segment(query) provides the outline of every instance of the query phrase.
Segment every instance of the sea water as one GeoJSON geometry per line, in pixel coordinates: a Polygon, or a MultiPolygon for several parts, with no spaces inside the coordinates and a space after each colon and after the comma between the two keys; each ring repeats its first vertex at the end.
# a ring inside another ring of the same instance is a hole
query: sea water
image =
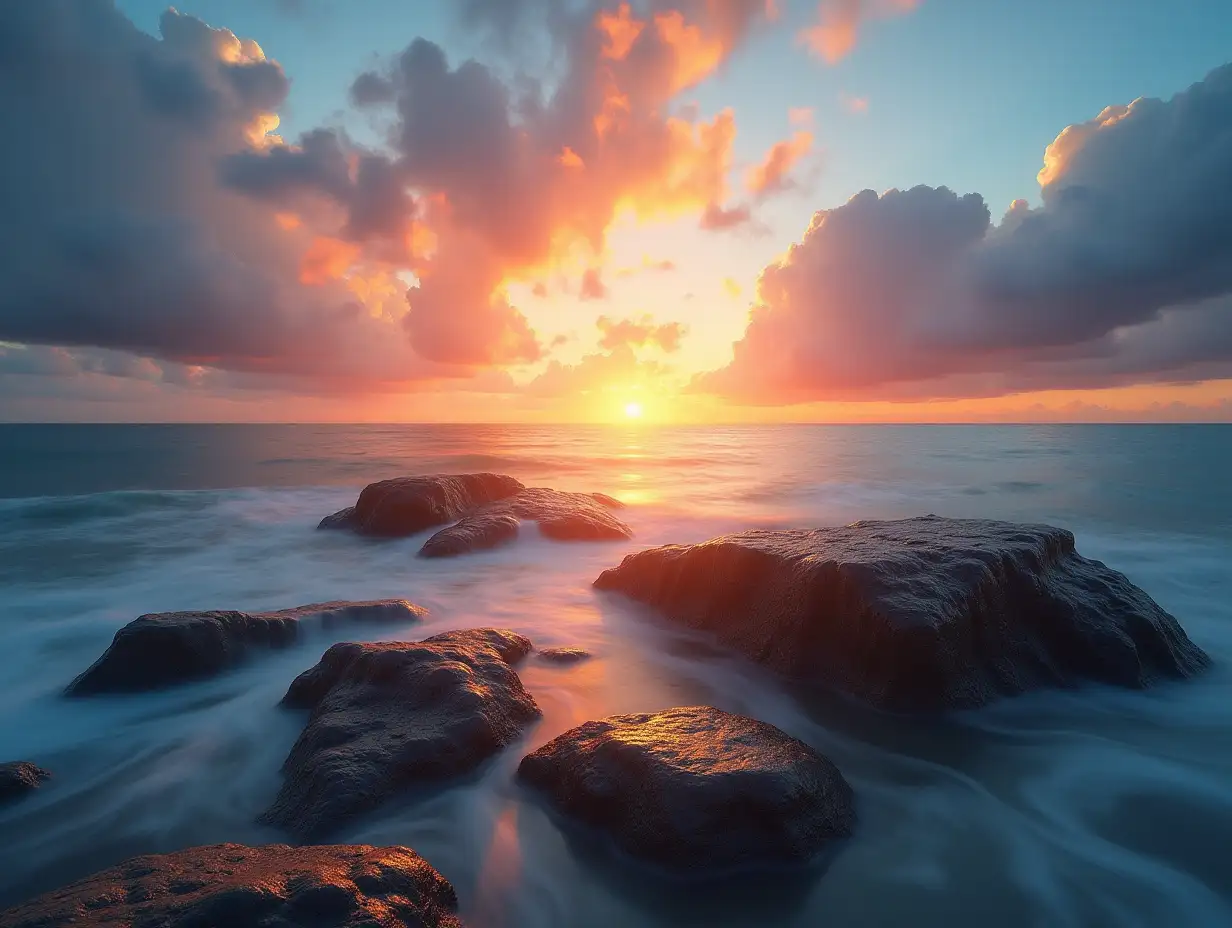
{"type": "Polygon", "coordinates": [[[0,426],[0,761],[30,759],[55,773],[44,789],[0,809],[0,909],[135,855],[223,841],[257,844],[287,839],[254,821],[279,789],[281,764],[305,719],[277,706],[290,681],[337,639],[418,638],[457,627],[503,626],[527,635],[539,646],[584,646],[595,659],[566,668],[527,661],[518,671],[544,713],[523,739],[469,777],[398,797],[330,836],[333,843],[407,844],[453,882],[471,928],[697,925],[886,926],[1232,926],[1232,428],[1215,426],[837,427],[661,428],[643,427],[380,426],[0,426]],[[827,525],[928,513],[1051,522],[1075,531],[1080,551],[1122,570],[1176,616],[1215,663],[1202,678],[1135,693],[1097,687],[1032,694],[931,721],[887,716],[842,701],[803,700],[764,671],[591,586],[596,575],[645,545],[700,540],[737,529],[827,525]],[[805,874],[734,880],[721,889],[664,880],[559,823],[512,779],[520,756],[585,719],[692,704],[711,704],[771,722],[832,757],[855,789],[859,822],[854,838],[805,874]],[[447,560],[416,559],[423,536],[383,542],[315,529],[320,517],[351,503],[364,483],[402,474],[483,471],[510,473],[530,485],[610,493],[626,502],[631,542],[552,543],[530,527],[509,547],[447,560]],[[334,627],[212,680],[142,695],[63,699],[63,687],[103,652],[116,630],[141,613],[186,609],[273,609],[317,601],[403,597],[430,609],[427,620],[404,627],[334,627]]]}

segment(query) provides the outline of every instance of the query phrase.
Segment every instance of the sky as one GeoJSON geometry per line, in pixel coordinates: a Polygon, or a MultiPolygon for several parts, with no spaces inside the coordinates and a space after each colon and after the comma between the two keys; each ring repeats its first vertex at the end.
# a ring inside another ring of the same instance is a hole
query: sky
{"type": "Polygon", "coordinates": [[[1232,45],[1232,5],[1223,0],[620,0],[186,0],[173,10],[153,0],[44,0],[0,5],[0,203],[0,421],[645,421],[649,422],[1232,421],[1232,45]]]}

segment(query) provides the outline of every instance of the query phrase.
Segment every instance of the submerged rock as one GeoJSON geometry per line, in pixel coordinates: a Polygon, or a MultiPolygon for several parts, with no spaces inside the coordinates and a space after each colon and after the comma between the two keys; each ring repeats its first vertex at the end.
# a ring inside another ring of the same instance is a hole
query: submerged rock
{"type": "Polygon", "coordinates": [[[395,478],[368,485],[360,494],[356,505],[332,514],[321,521],[319,528],[346,528],[363,535],[390,537],[404,537],[451,522],[480,506],[509,496],[523,489],[523,485],[513,477],[487,473],[458,475],[432,475],[395,478]]]}
{"type": "Polygon", "coordinates": [[[769,724],[709,707],[686,707],[650,714],[626,715],[583,723],[523,758],[518,771],[519,779],[544,792],[556,809],[571,818],[609,834],[621,848],[634,856],[674,870],[699,872],[806,862],[831,841],[850,835],[856,819],[851,788],[834,764],[805,744],[769,724]]]}
{"type": "Polygon", "coordinates": [[[418,620],[427,610],[400,599],[359,602],[334,602],[311,604],[273,612],[251,613],[232,611],[173,612],[143,615],[119,630],[103,655],[67,687],[67,695],[76,696],[107,692],[142,691],[210,677],[242,662],[252,651],[285,647],[298,638],[301,624],[309,619],[329,626],[344,622],[406,622],[418,620]]]}
{"type": "Polygon", "coordinates": [[[30,762],[20,761],[0,764],[0,804],[17,799],[39,788],[44,780],[50,778],[50,773],[30,762]]]}
{"type": "Polygon", "coordinates": [[[468,772],[517,739],[525,725],[539,717],[540,711],[511,666],[531,651],[530,640],[500,628],[450,631],[418,642],[343,643],[329,648],[318,664],[294,680],[282,702],[289,707],[312,710],[306,726],[283,765],[285,783],[262,821],[287,829],[303,841],[318,836],[353,815],[369,810],[399,790],[468,772]]]}
{"type": "Polygon", "coordinates": [[[537,521],[541,534],[555,540],[578,541],[624,540],[632,537],[632,530],[610,511],[623,506],[620,502],[603,494],[572,493],[543,488],[526,488],[512,495],[481,507],[463,516],[460,521],[434,534],[422,547],[420,555],[426,557],[445,557],[493,547],[515,538],[521,521],[537,521]]]}
{"type": "Polygon", "coordinates": [[[815,530],[742,532],[693,546],[669,545],[632,554],[594,581],[596,588],[621,592],[656,608],[686,626],[714,633],[721,642],[790,677],[822,683],[883,707],[902,711],[979,706],[998,697],[1049,685],[1068,686],[1087,680],[1139,689],[1161,679],[1191,677],[1209,664],[1208,656],[1190,641],[1175,619],[1121,573],[1076,553],[1073,534],[1057,527],[929,516],[898,521],[872,521],[815,530]]]}
{"type": "Polygon", "coordinates": [[[557,647],[542,649],[537,652],[540,659],[547,662],[557,664],[570,664],[588,660],[592,655],[584,649],[576,647],[557,647]]]}
{"type": "Polygon", "coordinates": [[[335,846],[291,847],[282,844],[259,847],[223,844],[184,850],[170,854],[139,857],[42,896],[0,914],[2,928],[57,928],[88,925],[92,928],[304,928],[404,928],[461,928],[452,884],[413,851],[405,847],[335,846]]]}

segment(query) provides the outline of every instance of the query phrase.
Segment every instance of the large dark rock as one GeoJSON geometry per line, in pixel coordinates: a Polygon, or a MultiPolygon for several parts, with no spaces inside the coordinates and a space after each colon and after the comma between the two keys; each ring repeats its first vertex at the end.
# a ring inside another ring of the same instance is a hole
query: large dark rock
{"type": "Polygon", "coordinates": [[[316,603],[273,612],[249,613],[234,611],[176,612],[143,615],[119,630],[103,655],[67,687],[67,695],[78,696],[106,692],[126,692],[147,690],[210,677],[242,662],[252,651],[285,647],[297,639],[304,621],[316,621],[327,627],[347,622],[411,622],[426,614],[423,608],[402,600],[381,600],[377,601],[316,603]]]}
{"type": "Polygon", "coordinates": [[[597,588],[622,592],[691,627],[713,632],[723,643],[790,677],[822,683],[891,710],[924,710],[978,706],[998,697],[1050,685],[1066,686],[1089,680],[1139,689],[1161,679],[1191,677],[1209,664],[1208,656],[1190,641],[1176,620],[1118,572],[1076,553],[1073,534],[1056,527],[930,516],[889,522],[858,522],[844,527],[791,531],[747,531],[691,546],[670,545],[635,553],[594,581],[597,588]]]}
{"type": "Polygon", "coordinates": [[[139,857],[42,896],[0,914],[0,928],[271,928],[461,928],[454,889],[441,874],[413,851],[404,847],[336,846],[292,847],[281,845],[255,847],[224,843],[167,854],[139,857]]]}
{"type": "Polygon", "coordinates": [[[43,780],[50,778],[51,773],[29,762],[21,761],[0,764],[0,804],[22,797],[40,787],[43,780]]]}
{"type": "Polygon", "coordinates": [[[624,505],[613,498],[600,493],[590,494],[566,492],[543,488],[525,488],[513,495],[481,507],[463,516],[460,521],[434,534],[422,547],[420,555],[426,557],[446,557],[497,546],[517,536],[519,521],[535,521],[543,535],[556,540],[579,541],[623,540],[632,537],[632,529],[610,512],[624,505]]]}
{"type": "Polygon", "coordinates": [[[806,862],[830,841],[850,835],[855,822],[852,790],[834,764],[805,744],[769,724],[709,707],[690,707],[588,722],[563,734],[524,758],[517,773],[520,779],[544,792],[558,812],[610,835],[627,853],[674,870],[700,872],[806,862]]]}
{"type": "Polygon", "coordinates": [[[285,784],[261,820],[288,830],[302,840],[313,839],[351,816],[373,808],[398,790],[468,772],[520,737],[523,727],[541,714],[511,665],[531,651],[531,641],[508,630],[478,629],[444,633],[419,642],[346,643],[332,646],[317,664],[293,681],[283,701],[286,706],[312,710],[306,726],[284,763],[285,784]]]}
{"type": "Polygon", "coordinates": [[[513,477],[487,473],[458,475],[431,475],[396,478],[368,485],[360,494],[356,504],[323,519],[318,528],[345,528],[364,535],[387,537],[404,537],[454,521],[466,513],[483,505],[509,496],[523,489],[523,485],[513,477]]]}

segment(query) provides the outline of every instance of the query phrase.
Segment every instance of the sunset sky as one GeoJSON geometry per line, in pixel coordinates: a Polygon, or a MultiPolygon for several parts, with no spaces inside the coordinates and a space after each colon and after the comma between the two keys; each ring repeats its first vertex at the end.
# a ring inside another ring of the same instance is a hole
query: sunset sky
{"type": "Polygon", "coordinates": [[[100,421],[622,421],[630,413],[652,422],[849,421],[1232,420],[1232,4],[1224,0],[683,0],[185,0],[175,11],[154,0],[42,0],[0,4],[0,114],[6,140],[0,177],[0,420],[100,421]]]}

